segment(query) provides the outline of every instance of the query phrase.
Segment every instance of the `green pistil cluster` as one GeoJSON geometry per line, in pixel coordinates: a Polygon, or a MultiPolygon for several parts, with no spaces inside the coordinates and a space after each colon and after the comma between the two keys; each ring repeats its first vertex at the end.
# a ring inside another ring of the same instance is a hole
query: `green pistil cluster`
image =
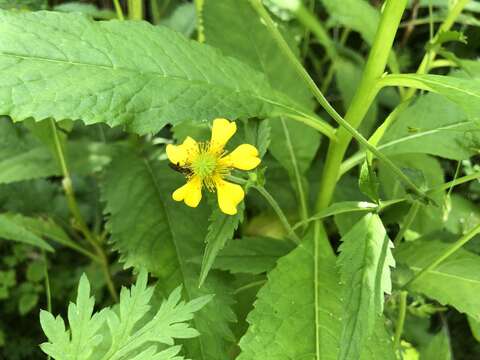
{"type": "Polygon", "coordinates": [[[203,180],[213,176],[215,172],[217,164],[217,155],[207,152],[201,152],[197,157],[197,158],[192,161],[191,167],[194,174],[198,176],[203,180]]]}

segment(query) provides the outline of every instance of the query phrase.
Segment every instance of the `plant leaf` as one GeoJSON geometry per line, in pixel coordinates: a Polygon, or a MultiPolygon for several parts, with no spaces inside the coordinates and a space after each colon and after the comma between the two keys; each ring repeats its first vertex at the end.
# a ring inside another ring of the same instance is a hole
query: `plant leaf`
{"type": "Polygon", "coordinates": [[[68,317],[70,329],[66,330],[64,320],[58,315],[55,319],[52,314],[43,310],[40,315],[41,325],[49,341],[40,345],[42,350],[56,360],[66,359],[91,360],[117,360],[129,358],[143,349],[145,345],[153,343],[171,345],[168,350],[159,352],[156,346],[150,347],[142,353],[145,357],[139,359],[183,359],[172,357],[179,353],[179,346],[173,346],[174,339],[186,339],[198,336],[198,332],[186,323],[193,318],[193,314],[201,309],[211,300],[212,296],[204,296],[186,303],[181,301],[181,288],[176,288],[163,303],[153,317],[146,317],[150,308],[149,303],[153,293],[153,288],[147,288],[148,273],[143,269],[139,274],[136,284],[132,286],[130,290],[122,288],[118,313],[114,310],[107,307],[98,312],[93,312],[94,298],[90,296],[90,284],[84,274],[80,280],[76,304],[70,303],[68,310],[68,317]],[[105,323],[108,323],[108,331],[102,331],[105,323]],[[147,320],[143,322],[139,323],[142,318],[147,320]]]}
{"type": "MultiPolygon", "coordinates": [[[[450,305],[454,307],[459,311],[467,314],[476,320],[480,320],[480,299],[477,295],[480,291],[480,256],[474,254],[466,250],[460,249],[438,266],[410,285],[410,289],[421,293],[439,302],[444,305],[450,305]]],[[[416,273],[426,266],[443,253],[450,245],[439,241],[416,241],[412,243],[405,243],[395,252],[395,256],[398,262],[406,265],[416,273]]]]}
{"type": "Polygon", "coordinates": [[[404,74],[400,75],[392,75],[391,77],[397,80],[396,84],[425,90],[437,93],[452,101],[462,108],[470,119],[478,124],[480,121],[480,80],[473,78],[464,78],[456,76],[450,76],[423,74],[404,74]]]}
{"type": "Polygon", "coordinates": [[[396,264],[390,250],[393,246],[378,215],[366,214],[342,239],[342,243],[340,247],[340,255],[337,261],[340,271],[341,278],[344,285],[344,296],[345,300],[343,308],[344,316],[339,359],[353,359],[359,357],[365,341],[373,332],[375,320],[383,311],[384,293],[391,293],[390,268],[396,264]]]}
{"type": "MultiPolygon", "coordinates": [[[[237,360],[264,359],[275,360],[294,359],[337,360],[339,354],[343,312],[342,287],[338,280],[338,275],[334,257],[321,252],[315,242],[324,242],[310,233],[299,246],[287,255],[279,259],[277,267],[269,273],[267,283],[259,292],[254,308],[247,319],[250,324],[248,331],[240,341],[241,353],[237,360]]],[[[384,327],[383,318],[376,316],[377,321],[374,330],[374,334],[366,340],[364,350],[359,358],[363,360],[395,360],[390,339],[384,327]]]]}
{"type": "Polygon", "coordinates": [[[209,272],[213,265],[219,251],[224,248],[225,244],[232,239],[235,231],[243,220],[244,204],[243,201],[238,210],[237,214],[233,215],[227,215],[221,212],[220,208],[214,208],[209,220],[210,224],[206,238],[205,237],[206,246],[203,257],[201,270],[200,273],[199,286],[202,286],[209,272]]]}
{"type": "Polygon", "coordinates": [[[315,250],[315,237],[311,234],[296,249],[278,261],[277,267],[268,274],[268,283],[259,291],[254,310],[250,313],[247,319],[250,324],[248,331],[240,342],[242,352],[237,360],[264,359],[278,360],[286,358],[298,359],[303,358],[326,359],[337,359],[341,326],[341,293],[335,266],[335,259],[315,250]]]}
{"type": "Polygon", "coordinates": [[[372,44],[380,19],[380,14],[374,7],[364,0],[345,0],[341,2],[334,0],[321,0],[330,15],[335,22],[360,33],[365,41],[369,44],[372,44]],[[358,14],[362,14],[362,16],[358,16],[358,14]]]}
{"type": "Polygon", "coordinates": [[[206,231],[200,224],[206,224],[208,220],[208,209],[203,205],[193,210],[171,199],[171,193],[185,181],[179,174],[173,171],[164,163],[150,160],[146,157],[135,154],[135,150],[131,149],[127,152],[117,154],[106,173],[105,181],[102,187],[103,198],[106,202],[106,211],[109,215],[107,226],[111,233],[114,248],[119,251],[121,258],[126,267],[145,267],[159,278],[162,293],[173,290],[179,283],[183,284],[188,300],[207,294],[215,294],[215,298],[203,309],[196,314],[194,320],[195,328],[203,335],[186,345],[188,355],[196,359],[227,359],[227,343],[233,340],[233,335],[229,327],[229,322],[235,321],[235,316],[230,306],[233,301],[230,295],[230,289],[217,274],[211,273],[200,290],[198,286],[200,267],[193,260],[202,256],[206,231]]]}
{"type": "Polygon", "coordinates": [[[18,214],[10,214],[0,214],[0,237],[6,240],[16,241],[39,247],[40,248],[49,251],[53,251],[53,248],[40,237],[45,234],[36,232],[27,224],[32,222],[32,219],[28,219],[18,214]]]}
{"type": "Polygon", "coordinates": [[[291,244],[285,241],[266,237],[248,237],[230,241],[218,255],[214,264],[214,268],[228,271],[232,273],[237,273],[260,274],[272,270],[275,266],[278,259],[292,250],[291,244]]]}
{"type": "Polygon", "coordinates": [[[437,94],[427,94],[422,96],[400,114],[398,118],[387,131],[382,139],[378,148],[387,155],[392,155],[406,153],[424,153],[457,160],[466,159],[475,154],[480,143],[480,133],[478,129],[478,125],[468,119],[464,111],[454,103],[437,94]]]}
{"type": "Polygon", "coordinates": [[[168,122],[174,124],[188,119],[207,120],[217,117],[237,118],[242,117],[267,116],[282,107],[290,113],[295,106],[282,96],[278,96],[268,85],[263,75],[238,61],[224,56],[210,47],[187,39],[175,32],[163,27],[155,27],[144,22],[116,21],[96,22],[82,15],[73,13],[66,14],[50,12],[13,13],[2,11],[0,15],[0,31],[3,40],[0,45],[0,93],[0,114],[9,115],[15,120],[23,120],[29,117],[39,120],[50,117],[56,120],[71,119],[81,119],[87,124],[103,122],[111,126],[122,125],[131,130],[142,134],[159,130],[168,122]],[[35,46],[31,46],[33,38],[35,46]]]}

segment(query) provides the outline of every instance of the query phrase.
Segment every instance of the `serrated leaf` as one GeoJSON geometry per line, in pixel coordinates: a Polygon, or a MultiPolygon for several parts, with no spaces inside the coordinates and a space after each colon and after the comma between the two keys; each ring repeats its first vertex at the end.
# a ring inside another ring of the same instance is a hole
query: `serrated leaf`
{"type": "Polygon", "coordinates": [[[340,271],[341,278],[344,285],[344,295],[345,301],[343,307],[344,318],[339,359],[353,359],[359,357],[365,341],[373,332],[375,320],[383,311],[384,293],[391,293],[390,267],[394,266],[395,262],[391,253],[392,244],[378,215],[366,214],[342,239],[342,243],[340,247],[340,255],[337,261],[340,271]]]}
{"type": "Polygon", "coordinates": [[[254,310],[249,315],[247,319],[250,324],[248,331],[239,343],[242,350],[239,360],[261,359],[278,360],[288,358],[337,359],[341,326],[341,293],[335,266],[335,259],[319,252],[315,247],[315,238],[311,234],[292,252],[278,261],[277,267],[268,274],[268,280],[265,286],[259,291],[254,310]]]}
{"type": "MultiPolygon", "coordinates": [[[[409,287],[412,291],[416,291],[436,300],[444,305],[450,305],[454,307],[459,311],[467,314],[476,320],[480,320],[480,298],[477,296],[480,292],[480,256],[474,254],[466,250],[460,249],[434,269],[430,271],[417,281],[414,281],[409,287]]],[[[430,241],[416,241],[412,243],[405,243],[395,252],[395,256],[398,262],[406,265],[416,273],[429,264],[448,248],[449,244],[434,240],[430,241]]]]}
{"type": "Polygon", "coordinates": [[[102,188],[103,198],[106,202],[106,211],[109,215],[107,226],[111,233],[114,248],[118,250],[125,267],[145,267],[159,279],[163,293],[173,290],[179,283],[183,284],[188,300],[207,294],[215,294],[215,298],[201,311],[195,315],[194,324],[202,336],[186,345],[188,355],[196,359],[227,359],[227,343],[234,339],[228,324],[236,319],[230,306],[233,301],[228,286],[215,274],[210,274],[203,287],[198,287],[200,268],[193,260],[202,256],[207,228],[200,224],[207,224],[208,214],[206,207],[202,205],[195,209],[189,208],[171,199],[171,193],[185,182],[183,176],[171,170],[166,164],[135,154],[135,149],[128,152],[119,154],[112,162],[107,172],[102,188]]]}
{"type": "Polygon", "coordinates": [[[218,255],[214,264],[214,268],[226,270],[232,273],[239,273],[258,274],[270,271],[274,268],[278,259],[292,250],[292,245],[286,241],[264,237],[248,237],[230,241],[218,255]]]}
{"type": "Polygon", "coordinates": [[[94,302],[94,298],[90,296],[90,285],[85,275],[82,275],[79,283],[76,303],[70,303],[68,310],[68,319],[71,330],[65,330],[65,323],[61,317],[54,318],[51,313],[42,310],[40,314],[40,319],[41,325],[49,341],[40,345],[42,350],[53,358],[59,360],[65,358],[67,354],[71,357],[80,360],[89,360],[94,352],[94,348],[102,342],[103,336],[99,334],[100,327],[105,323],[105,310],[98,313],[93,314],[94,302]]]}
{"type": "Polygon", "coordinates": [[[116,21],[96,22],[79,14],[64,14],[52,12],[18,13],[0,12],[0,31],[3,40],[0,46],[0,96],[0,114],[10,115],[14,120],[23,120],[30,117],[39,120],[50,117],[56,120],[71,119],[81,119],[87,124],[102,122],[111,126],[122,125],[131,130],[142,134],[159,130],[168,122],[173,124],[193,118],[198,121],[221,117],[232,119],[243,117],[266,116],[285,106],[284,110],[290,112],[295,105],[273,91],[268,85],[263,75],[238,61],[224,56],[208,46],[191,41],[168,29],[137,21],[116,21]],[[35,46],[30,46],[33,37],[35,46]]]}
{"type": "Polygon", "coordinates": [[[185,303],[181,299],[181,288],[176,288],[163,303],[152,318],[145,318],[150,307],[149,303],[153,292],[153,288],[147,288],[148,273],[143,269],[138,276],[136,284],[132,286],[130,290],[123,288],[121,294],[118,312],[108,307],[103,309],[99,312],[93,313],[94,298],[90,296],[90,284],[84,274],[79,282],[77,301],[69,305],[68,311],[69,329],[65,330],[65,323],[59,315],[55,319],[52,314],[43,310],[40,315],[41,325],[49,341],[40,345],[42,350],[56,360],[70,359],[87,360],[116,360],[131,358],[145,348],[145,345],[154,343],[172,345],[167,351],[159,351],[155,345],[142,351],[143,357],[135,357],[135,359],[183,359],[172,357],[179,353],[179,346],[173,346],[174,339],[186,339],[198,336],[198,332],[190,327],[187,322],[193,318],[193,314],[211,300],[211,296],[204,296],[185,303]],[[103,331],[104,323],[108,323],[108,331],[103,331]],[[139,325],[141,318],[145,321],[139,325]]]}
{"type": "Polygon", "coordinates": [[[233,215],[226,215],[218,208],[214,208],[209,220],[209,226],[207,235],[205,239],[206,245],[203,257],[199,280],[199,286],[202,286],[209,273],[220,250],[222,250],[227,242],[232,239],[235,231],[243,220],[244,204],[243,202],[238,208],[237,214],[233,215]]]}
{"type": "Polygon", "coordinates": [[[35,246],[48,251],[53,251],[53,248],[38,235],[33,231],[29,227],[25,222],[25,217],[17,214],[10,214],[0,214],[0,237],[6,240],[18,241],[24,243],[35,246]]]}
{"type": "MultiPolygon", "coordinates": [[[[262,359],[276,360],[293,359],[337,360],[340,348],[344,345],[340,342],[343,315],[342,302],[342,286],[339,282],[334,258],[319,250],[315,243],[315,237],[310,234],[297,248],[279,260],[276,268],[268,274],[268,281],[259,292],[253,310],[247,319],[251,326],[240,342],[242,352],[238,358],[239,360],[262,359]]],[[[394,360],[395,356],[381,317],[374,317],[377,321],[375,328],[375,335],[367,339],[364,351],[361,355],[361,360],[394,360]]]]}

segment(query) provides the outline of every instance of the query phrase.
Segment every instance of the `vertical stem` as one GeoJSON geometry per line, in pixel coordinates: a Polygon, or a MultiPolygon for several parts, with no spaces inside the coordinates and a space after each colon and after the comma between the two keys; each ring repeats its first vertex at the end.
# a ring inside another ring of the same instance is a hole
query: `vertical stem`
{"type": "MultiPolygon", "coordinates": [[[[361,82],[358,89],[346,114],[345,119],[355,130],[360,124],[367,112],[376,95],[377,90],[376,81],[381,77],[385,70],[398,26],[405,8],[407,4],[407,0],[388,0],[385,7],[366,65],[361,82]]],[[[317,201],[316,210],[318,211],[326,208],[330,203],[338,178],[340,166],[352,136],[346,129],[342,128],[338,132],[338,140],[336,143],[330,142],[320,187],[320,192],[317,201]]]]}
{"type": "Polygon", "coordinates": [[[129,19],[132,20],[143,20],[143,0],[128,0],[128,11],[129,19]]]}
{"type": "Polygon", "coordinates": [[[204,0],[194,0],[196,10],[197,18],[197,41],[201,43],[205,42],[205,38],[203,22],[203,14],[202,16],[203,10],[204,0]]]}
{"type": "Polygon", "coordinates": [[[405,218],[404,222],[401,227],[394,240],[394,245],[397,247],[403,239],[406,232],[410,227],[414,220],[417,214],[420,207],[420,203],[419,201],[415,201],[411,206],[405,218]]]}
{"type": "Polygon", "coordinates": [[[479,224],[458,240],[447,248],[444,252],[433,261],[427,266],[420,271],[402,287],[406,288],[414,282],[421,278],[428,272],[434,269],[449,257],[452,255],[467,243],[478,234],[480,233],[480,224],[479,224]]]}
{"type": "Polygon", "coordinates": [[[75,221],[75,225],[85,238],[91,245],[97,254],[103,271],[105,276],[106,283],[112,297],[116,301],[118,300],[109,269],[108,259],[102,247],[97,242],[97,241],[91,232],[82,216],[76,200],[71,178],[62,144],[57,130],[55,120],[49,119],[55,146],[56,155],[60,164],[61,169],[63,176],[62,185],[66,196],[69,209],[73,216],[75,221]]]}
{"type": "Polygon", "coordinates": [[[114,5],[117,15],[117,17],[118,19],[123,21],[124,20],[124,16],[123,11],[119,2],[119,0],[114,0],[114,5]]]}
{"type": "Polygon", "coordinates": [[[400,294],[400,300],[398,317],[395,331],[394,342],[394,350],[400,352],[400,346],[401,338],[403,331],[406,314],[407,302],[407,298],[408,292],[406,291],[401,291],[400,294]]]}

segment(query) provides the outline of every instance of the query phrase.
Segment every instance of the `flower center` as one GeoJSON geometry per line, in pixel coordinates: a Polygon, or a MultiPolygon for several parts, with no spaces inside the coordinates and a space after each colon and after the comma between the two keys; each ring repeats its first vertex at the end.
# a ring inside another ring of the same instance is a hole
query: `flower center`
{"type": "Polygon", "coordinates": [[[196,158],[196,159],[192,161],[191,167],[195,175],[199,176],[202,180],[210,177],[214,174],[217,164],[217,155],[207,152],[200,152],[196,158]]]}

